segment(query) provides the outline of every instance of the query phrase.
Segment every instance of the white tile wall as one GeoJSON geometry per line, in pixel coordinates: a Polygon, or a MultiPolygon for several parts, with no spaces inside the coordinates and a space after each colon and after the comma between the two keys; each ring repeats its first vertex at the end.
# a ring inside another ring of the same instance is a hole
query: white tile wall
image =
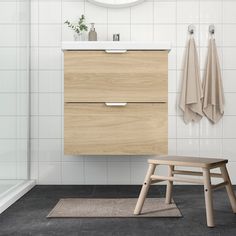
{"type": "MultiPolygon", "coordinates": [[[[61,40],[73,40],[73,32],[62,23],[66,20],[77,20],[81,14],[85,14],[88,23],[95,22],[99,40],[112,40],[112,33],[120,33],[122,40],[164,40],[171,41],[173,47],[169,55],[169,153],[182,155],[219,156],[224,156],[230,159],[230,170],[234,183],[236,183],[236,175],[234,171],[236,164],[236,109],[235,103],[236,89],[236,16],[235,12],[236,6],[235,0],[148,0],[144,3],[134,7],[123,9],[107,9],[93,5],[84,0],[31,0],[31,31],[31,53],[32,115],[32,136],[31,145],[32,149],[31,164],[32,178],[36,178],[39,184],[140,184],[145,174],[146,168],[146,158],[129,157],[76,157],[63,155],[63,71],[62,54],[60,48],[61,40]],[[198,124],[185,125],[182,120],[182,115],[177,107],[182,68],[183,57],[186,41],[188,24],[195,24],[196,28],[195,35],[199,53],[201,68],[203,73],[208,41],[208,26],[211,22],[216,25],[216,39],[221,62],[226,101],[225,116],[218,124],[213,125],[205,118],[198,124]]],[[[0,22],[14,21],[14,12],[9,13],[6,9],[12,8],[11,2],[6,1],[0,9],[0,22]]],[[[5,73],[10,82],[2,79],[0,88],[11,92],[15,91],[14,75],[8,71],[0,72],[5,73]]],[[[15,62],[7,58],[0,66],[9,69],[15,66],[15,62]]],[[[3,58],[10,54],[14,57],[16,50],[7,50],[0,48],[0,54],[3,58]]],[[[1,118],[0,126],[10,122],[13,126],[16,121],[6,118],[1,118]]],[[[0,43],[14,44],[14,41],[7,41],[5,36],[0,39],[0,43]]],[[[14,32],[6,28],[5,33],[14,38],[14,32]]],[[[15,137],[14,129],[11,130],[5,136],[15,137]]],[[[14,110],[9,108],[6,112],[10,115],[14,110]]],[[[10,158],[14,158],[13,153],[6,153],[10,158]]],[[[13,167],[9,165],[9,172],[13,167]]],[[[1,25],[3,30],[6,25],[1,25]]],[[[11,142],[5,145],[13,145],[11,142]]]]}
{"type": "Polygon", "coordinates": [[[27,45],[29,45],[29,0],[0,0],[0,29],[1,33],[0,40],[0,179],[25,179],[27,176],[27,148],[28,104],[28,71],[27,64],[28,52],[27,45]]]}

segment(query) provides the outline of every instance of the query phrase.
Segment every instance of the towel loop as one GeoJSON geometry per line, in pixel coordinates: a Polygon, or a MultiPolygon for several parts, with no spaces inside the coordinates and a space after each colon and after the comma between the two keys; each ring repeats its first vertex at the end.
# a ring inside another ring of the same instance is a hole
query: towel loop
{"type": "Polygon", "coordinates": [[[193,35],[195,31],[195,25],[192,24],[188,26],[188,31],[190,35],[193,35]]]}
{"type": "Polygon", "coordinates": [[[209,25],[209,33],[212,35],[216,34],[215,33],[215,26],[216,25],[213,24],[209,25]]]}

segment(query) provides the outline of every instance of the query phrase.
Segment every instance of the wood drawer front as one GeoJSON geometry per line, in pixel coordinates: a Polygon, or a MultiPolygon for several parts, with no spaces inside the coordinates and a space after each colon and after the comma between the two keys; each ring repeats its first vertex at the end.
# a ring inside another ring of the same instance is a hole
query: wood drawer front
{"type": "Polygon", "coordinates": [[[65,102],[107,102],[111,101],[120,102],[160,102],[167,101],[168,53],[167,51],[128,51],[124,53],[114,54],[107,53],[104,51],[67,51],[64,56],[65,80],[64,78],[65,102]]]}
{"type": "Polygon", "coordinates": [[[64,132],[64,150],[65,154],[104,155],[140,155],[163,154],[167,154],[167,124],[168,120],[167,113],[167,103],[130,103],[123,107],[113,107],[107,106],[103,103],[65,103],[64,132]]]}

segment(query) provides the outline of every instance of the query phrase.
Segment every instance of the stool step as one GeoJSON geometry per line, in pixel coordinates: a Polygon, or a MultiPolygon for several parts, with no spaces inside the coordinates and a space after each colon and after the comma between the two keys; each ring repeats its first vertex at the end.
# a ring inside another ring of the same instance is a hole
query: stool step
{"type": "MultiPolygon", "coordinates": [[[[203,172],[193,171],[192,171],[176,170],[172,172],[174,173],[172,174],[185,175],[199,176],[203,176],[203,172]]],[[[210,173],[211,178],[212,177],[219,178],[223,178],[221,174],[219,173],[210,173]]]]}
{"type": "Polygon", "coordinates": [[[214,190],[224,187],[228,184],[228,181],[224,181],[224,182],[214,185],[211,185],[211,189],[214,190]]]}
{"type": "Polygon", "coordinates": [[[170,181],[183,182],[190,183],[203,184],[203,180],[190,178],[181,178],[175,177],[163,176],[153,175],[152,174],[151,179],[155,181],[156,180],[165,180],[170,181]]]}

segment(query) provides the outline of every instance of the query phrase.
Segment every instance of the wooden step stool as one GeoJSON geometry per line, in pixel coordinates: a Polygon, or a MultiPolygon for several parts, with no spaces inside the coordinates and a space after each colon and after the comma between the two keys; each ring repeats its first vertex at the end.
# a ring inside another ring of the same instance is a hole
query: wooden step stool
{"type": "Polygon", "coordinates": [[[151,184],[168,180],[166,194],[166,203],[171,204],[173,181],[192,183],[199,184],[204,184],[205,203],[206,207],[206,213],[207,223],[208,227],[214,227],[213,207],[212,194],[212,190],[214,190],[225,186],[227,191],[228,196],[234,213],[236,213],[236,201],[232,186],[226,166],[228,160],[224,159],[202,158],[196,157],[174,156],[163,156],[148,160],[149,166],[138,200],[134,212],[137,216],[141,211],[149,188],[151,184]],[[168,165],[168,176],[163,176],[155,175],[154,173],[157,165],[168,165]],[[179,170],[175,170],[175,166],[198,167],[202,169],[202,172],[192,171],[179,170]],[[174,177],[174,175],[183,175],[200,176],[204,177],[200,179],[188,178],[184,178],[174,177]],[[223,182],[215,185],[211,185],[211,177],[222,178],[223,182]],[[211,173],[210,169],[220,168],[221,173],[211,173]]]}

